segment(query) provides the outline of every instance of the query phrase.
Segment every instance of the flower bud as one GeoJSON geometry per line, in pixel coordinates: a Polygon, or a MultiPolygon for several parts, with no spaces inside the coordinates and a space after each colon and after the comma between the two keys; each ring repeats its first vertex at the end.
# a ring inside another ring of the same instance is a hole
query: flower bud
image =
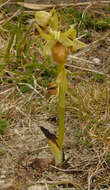
{"type": "Polygon", "coordinates": [[[47,25],[48,25],[51,15],[51,14],[45,11],[39,11],[35,14],[35,18],[38,25],[44,27],[47,25]]]}
{"type": "Polygon", "coordinates": [[[52,47],[52,54],[54,61],[56,61],[58,63],[64,64],[66,62],[68,54],[67,49],[64,45],[58,42],[52,47]]]}

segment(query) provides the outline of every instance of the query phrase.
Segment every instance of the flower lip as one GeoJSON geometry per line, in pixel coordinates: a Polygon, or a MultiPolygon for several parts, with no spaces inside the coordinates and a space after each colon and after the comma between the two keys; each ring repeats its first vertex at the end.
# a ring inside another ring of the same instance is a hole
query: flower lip
{"type": "Polygon", "coordinates": [[[52,48],[52,56],[55,62],[56,61],[57,63],[64,64],[66,62],[68,53],[67,48],[62,44],[60,42],[56,42],[56,43],[52,48]]]}

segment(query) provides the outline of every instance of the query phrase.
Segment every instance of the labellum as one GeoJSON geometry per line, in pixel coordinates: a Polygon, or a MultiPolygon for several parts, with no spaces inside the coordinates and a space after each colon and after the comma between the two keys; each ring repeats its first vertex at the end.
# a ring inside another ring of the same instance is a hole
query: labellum
{"type": "Polygon", "coordinates": [[[55,62],[56,61],[57,63],[64,64],[66,62],[68,54],[67,48],[62,44],[59,42],[57,42],[52,48],[52,56],[55,62]]]}

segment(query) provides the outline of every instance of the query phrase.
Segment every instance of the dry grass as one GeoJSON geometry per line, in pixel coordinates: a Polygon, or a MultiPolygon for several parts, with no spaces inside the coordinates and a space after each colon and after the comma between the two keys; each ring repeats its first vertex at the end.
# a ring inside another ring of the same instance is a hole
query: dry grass
{"type": "MultiPolygon", "coordinates": [[[[3,23],[7,23],[8,20],[12,23],[17,23],[22,11],[16,9],[14,13],[8,12],[3,13],[3,9],[1,5],[1,16],[5,15],[6,18],[2,17],[1,22],[1,33],[0,38],[1,42],[0,55],[0,73],[0,119],[7,121],[8,125],[4,134],[0,134],[0,190],[15,190],[54,189],[66,189],[68,188],[78,190],[97,190],[99,189],[106,190],[110,188],[110,107],[110,64],[110,29],[102,30],[90,29],[92,34],[89,39],[84,35],[83,40],[88,44],[87,48],[69,56],[67,65],[68,81],[68,89],[66,107],[65,139],[64,144],[65,157],[68,161],[61,167],[51,166],[42,171],[40,167],[35,170],[27,166],[36,158],[39,157],[43,158],[47,157],[51,158],[52,156],[47,142],[39,128],[39,126],[43,126],[47,128],[53,133],[57,133],[58,125],[58,119],[56,105],[54,101],[50,103],[46,101],[45,96],[46,86],[42,81],[47,83],[53,78],[42,78],[45,70],[47,73],[47,68],[43,65],[42,69],[37,62],[38,71],[37,69],[30,72],[30,67],[24,67],[25,64],[32,63],[33,58],[33,54],[37,55],[40,63],[45,63],[49,69],[52,65],[47,63],[50,60],[44,60],[41,54],[42,42],[38,40],[36,46],[34,26],[31,30],[28,40],[32,39],[33,42],[30,46],[31,52],[29,51],[26,58],[24,57],[16,68],[8,62],[2,70],[2,64],[4,67],[4,56],[6,51],[6,47],[9,43],[10,35],[9,31],[3,30],[4,26],[3,23]],[[23,76],[17,73],[14,73],[14,69],[24,74],[23,76]],[[97,58],[101,61],[99,63],[93,58],[97,58]],[[30,76],[28,80],[26,75],[30,76]],[[25,92],[23,90],[25,85],[25,92]],[[26,79],[24,81],[22,77],[26,79]],[[30,77],[32,81],[30,82],[30,77]]],[[[25,20],[26,22],[24,28],[27,28],[35,12],[24,10],[25,20]],[[28,12],[28,18],[25,17],[28,12]]],[[[10,52],[10,61],[17,63],[16,56],[16,51],[12,45],[10,52]]],[[[89,9],[82,6],[77,8],[84,12],[83,16],[88,13],[89,9]]],[[[86,27],[80,32],[80,27],[82,23],[80,23],[78,30],[80,36],[85,33],[86,27]]],[[[96,6],[92,7],[93,14],[100,9],[96,6]]],[[[104,10],[102,12],[106,15],[110,15],[109,13],[104,10]]],[[[64,23],[63,19],[60,23],[64,23]]],[[[61,28],[65,28],[64,24],[61,28]]]]}

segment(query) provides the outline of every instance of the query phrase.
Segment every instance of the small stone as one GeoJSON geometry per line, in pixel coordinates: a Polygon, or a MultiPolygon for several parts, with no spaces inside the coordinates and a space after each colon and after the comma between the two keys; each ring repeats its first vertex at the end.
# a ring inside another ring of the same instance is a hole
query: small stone
{"type": "Polygon", "coordinates": [[[0,187],[4,184],[4,180],[0,179],[0,187]]]}
{"type": "Polygon", "coordinates": [[[15,190],[15,187],[13,183],[13,180],[11,180],[7,182],[3,180],[0,180],[0,190],[15,190]]]}
{"type": "Polygon", "coordinates": [[[46,159],[42,158],[36,158],[30,165],[29,163],[29,167],[33,168],[34,169],[40,169],[42,171],[49,168],[50,165],[52,164],[53,160],[46,158],[48,159],[44,158],[46,159]]]}
{"type": "Polygon", "coordinates": [[[5,175],[1,175],[0,177],[1,179],[5,179],[7,177],[5,175]]]}
{"type": "Polygon", "coordinates": [[[7,173],[4,169],[2,172],[1,170],[1,174],[4,175],[7,173]]]}
{"type": "Polygon", "coordinates": [[[102,61],[98,58],[93,58],[93,62],[97,63],[95,64],[100,64],[101,62],[102,61]]]}
{"type": "Polygon", "coordinates": [[[28,186],[28,190],[45,190],[45,185],[41,185],[37,184],[38,185],[33,185],[29,187],[28,186]]]}

